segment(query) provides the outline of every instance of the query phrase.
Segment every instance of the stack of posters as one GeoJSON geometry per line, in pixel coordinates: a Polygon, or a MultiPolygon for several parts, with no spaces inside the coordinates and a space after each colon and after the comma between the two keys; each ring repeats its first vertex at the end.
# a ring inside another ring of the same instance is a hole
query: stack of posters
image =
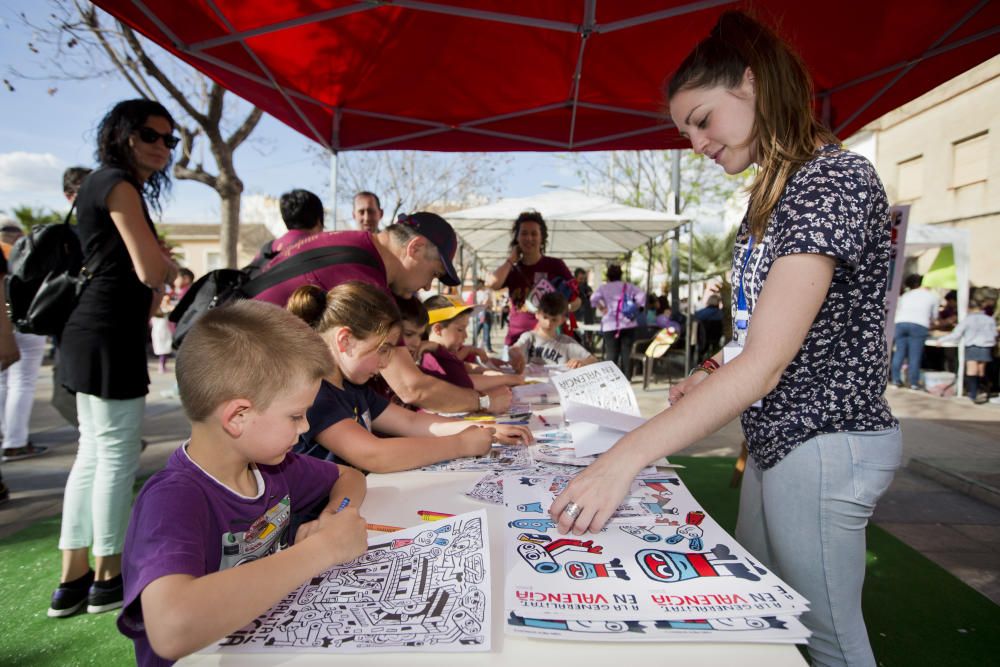
{"type": "Polygon", "coordinates": [[[354,561],[332,568],[306,583],[248,626],[224,638],[215,649],[222,653],[251,652],[279,654],[294,651],[339,654],[348,652],[433,651],[489,651],[491,634],[489,541],[486,512],[482,510],[369,538],[368,551],[354,561]]]}
{"type": "Polygon", "coordinates": [[[571,478],[563,476],[506,475],[503,486],[506,517],[505,540],[505,615],[509,634],[569,640],[759,642],[804,643],[810,634],[797,617],[809,608],[806,600],[758,562],[703,510],[675,473],[641,474],[602,532],[580,536],[560,534],[548,513],[549,507],[571,478]]]}

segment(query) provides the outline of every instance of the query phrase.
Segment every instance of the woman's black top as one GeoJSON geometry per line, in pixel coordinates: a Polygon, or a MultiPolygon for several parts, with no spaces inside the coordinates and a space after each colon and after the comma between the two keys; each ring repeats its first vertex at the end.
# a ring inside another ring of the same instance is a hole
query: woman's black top
{"type": "MultiPolygon", "coordinates": [[[[88,176],[79,190],[77,201],[78,230],[85,258],[93,257],[110,236],[116,240],[110,256],[94,271],[94,277],[84,290],[62,333],[60,345],[59,381],[70,390],[109,399],[130,399],[148,394],[149,377],[147,372],[146,343],[152,291],[139,280],[125,245],[111,218],[106,201],[113,188],[122,181],[129,183],[141,194],[142,188],[128,171],[115,167],[102,167],[88,176]]],[[[143,211],[146,222],[155,236],[155,228],[143,201],[143,211]]]]}

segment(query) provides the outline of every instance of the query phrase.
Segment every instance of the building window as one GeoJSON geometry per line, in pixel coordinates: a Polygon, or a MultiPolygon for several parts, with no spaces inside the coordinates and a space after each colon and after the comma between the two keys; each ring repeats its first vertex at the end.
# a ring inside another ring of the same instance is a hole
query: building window
{"type": "Polygon", "coordinates": [[[221,253],[216,251],[208,251],[205,256],[206,258],[206,272],[218,269],[222,267],[221,253]]]}
{"type": "Polygon", "coordinates": [[[923,162],[922,155],[914,157],[902,162],[898,163],[898,195],[897,199],[900,201],[909,201],[917,199],[921,197],[923,188],[923,162]]]}
{"type": "Polygon", "coordinates": [[[953,163],[952,188],[958,188],[971,184],[987,180],[987,146],[988,132],[983,132],[957,142],[953,143],[953,163]]]}

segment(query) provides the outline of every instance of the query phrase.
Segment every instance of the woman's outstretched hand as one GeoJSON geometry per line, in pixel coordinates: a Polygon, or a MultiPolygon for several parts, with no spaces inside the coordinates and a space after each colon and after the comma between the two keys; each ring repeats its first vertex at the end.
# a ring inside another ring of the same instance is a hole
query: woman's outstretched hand
{"type": "Polygon", "coordinates": [[[555,500],[550,508],[550,516],[558,525],[559,532],[563,534],[571,532],[578,535],[588,532],[596,533],[600,531],[625,497],[637,472],[637,468],[626,460],[628,449],[620,449],[616,452],[611,449],[577,475],[555,500]]]}

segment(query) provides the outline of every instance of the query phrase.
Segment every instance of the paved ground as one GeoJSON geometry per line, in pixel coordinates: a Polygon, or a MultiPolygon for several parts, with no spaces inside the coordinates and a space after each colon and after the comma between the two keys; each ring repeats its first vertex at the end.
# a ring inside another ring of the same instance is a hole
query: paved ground
{"type": "MultiPolygon", "coordinates": [[[[973,405],[966,399],[946,399],[890,387],[888,397],[904,432],[904,466],[876,510],[875,522],[1000,605],[1000,508],[995,482],[1000,476],[1000,405],[973,405]]],[[[50,447],[50,452],[38,458],[2,465],[3,478],[13,492],[12,500],[0,509],[0,538],[9,535],[37,520],[60,514],[64,484],[75,454],[76,432],[50,407],[51,373],[48,367],[43,368],[30,427],[34,444],[50,447]]],[[[173,374],[159,374],[151,363],[152,386],[147,401],[144,434],[150,445],[141,457],[141,474],[149,474],[162,467],[167,457],[190,433],[173,390],[173,374]]],[[[737,456],[742,442],[740,427],[735,421],[684,453],[700,456],[737,456]]],[[[654,384],[645,392],[639,383],[634,384],[644,416],[651,416],[664,405],[667,393],[666,384],[654,384]]]]}

